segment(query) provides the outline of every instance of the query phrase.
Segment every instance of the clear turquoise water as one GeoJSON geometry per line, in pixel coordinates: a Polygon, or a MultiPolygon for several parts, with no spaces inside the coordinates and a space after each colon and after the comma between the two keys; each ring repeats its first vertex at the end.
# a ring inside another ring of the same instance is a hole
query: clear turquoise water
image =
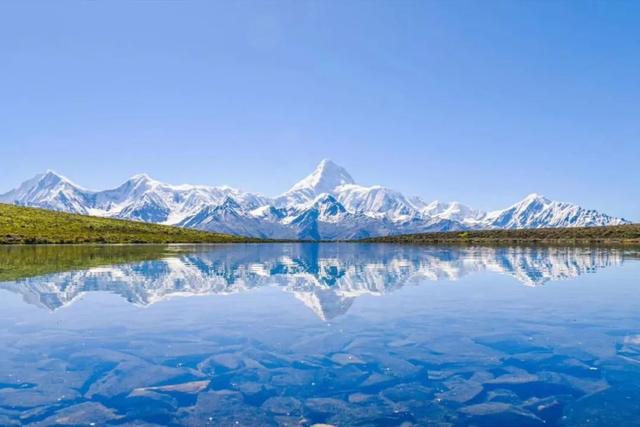
{"type": "Polygon", "coordinates": [[[199,247],[157,260],[32,277],[0,285],[0,425],[303,425],[376,426],[417,425],[534,426],[539,425],[600,426],[640,425],[640,261],[632,251],[598,249],[438,248],[411,246],[340,244],[281,245],[235,245],[199,247]]]}

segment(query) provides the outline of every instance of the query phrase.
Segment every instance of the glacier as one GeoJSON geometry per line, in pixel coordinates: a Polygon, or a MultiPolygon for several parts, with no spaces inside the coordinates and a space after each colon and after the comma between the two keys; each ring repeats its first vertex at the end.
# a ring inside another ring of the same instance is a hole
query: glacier
{"type": "Polygon", "coordinates": [[[417,197],[407,197],[400,192],[380,185],[364,186],[356,183],[347,170],[330,160],[326,159],[321,161],[312,173],[295,184],[287,191],[276,197],[268,197],[226,186],[186,185],[171,185],[157,181],[145,174],[135,175],[116,188],[101,191],[89,190],[52,171],[37,175],[9,192],[0,195],[0,202],[80,214],[164,224],[253,237],[276,239],[332,240],[352,239],[399,234],[480,229],[504,229],[558,227],[583,227],[625,224],[629,221],[569,203],[552,201],[539,194],[532,194],[504,209],[488,212],[474,209],[458,202],[426,202],[417,197]]]}

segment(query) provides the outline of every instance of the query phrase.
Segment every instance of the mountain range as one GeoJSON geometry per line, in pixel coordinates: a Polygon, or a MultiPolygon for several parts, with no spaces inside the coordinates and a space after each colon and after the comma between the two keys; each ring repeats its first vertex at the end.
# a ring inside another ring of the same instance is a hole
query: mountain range
{"type": "Polygon", "coordinates": [[[367,186],[359,185],[344,168],[329,160],[322,160],[313,172],[280,196],[268,197],[226,186],[184,185],[171,185],[154,180],[145,174],[135,175],[116,188],[99,191],[89,190],[52,171],[37,175],[9,192],[0,195],[0,202],[81,214],[157,223],[260,238],[320,240],[353,239],[397,234],[478,229],[606,226],[625,224],[629,221],[572,204],[550,200],[539,194],[531,194],[512,206],[491,212],[484,212],[456,202],[426,202],[417,197],[408,197],[397,191],[379,185],[367,186]]]}

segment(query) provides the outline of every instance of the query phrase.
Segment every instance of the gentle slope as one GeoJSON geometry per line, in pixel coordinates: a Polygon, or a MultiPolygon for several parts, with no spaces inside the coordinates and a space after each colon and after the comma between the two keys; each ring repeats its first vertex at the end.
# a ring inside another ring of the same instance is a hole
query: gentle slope
{"type": "Polygon", "coordinates": [[[256,241],[257,240],[224,234],[212,233],[183,228],[123,220],[111,219],[57,212],[42,209],[0,204],[0,243],[130,243],[223,243],[256,241]]]}

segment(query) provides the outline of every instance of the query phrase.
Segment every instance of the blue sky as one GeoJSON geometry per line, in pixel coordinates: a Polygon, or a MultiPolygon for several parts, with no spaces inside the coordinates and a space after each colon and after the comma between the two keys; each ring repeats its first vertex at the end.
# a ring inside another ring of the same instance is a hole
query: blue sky
{"type": "Polygon", "coordinates": [[[44,169],[54,169],[85,186],[98,189],[116,185],[139,171],[171,183],[227,184],[269,195],[279,194],[309,172],[324,157],[344,165],[360,184],[382,184],[425,199],[458,200],[482,209],[505,207],[532,191],[640,221],[640,2],[630,1],[313,1],[149,2],[0,2],[0,190],[5,191],[44,169]]]}

